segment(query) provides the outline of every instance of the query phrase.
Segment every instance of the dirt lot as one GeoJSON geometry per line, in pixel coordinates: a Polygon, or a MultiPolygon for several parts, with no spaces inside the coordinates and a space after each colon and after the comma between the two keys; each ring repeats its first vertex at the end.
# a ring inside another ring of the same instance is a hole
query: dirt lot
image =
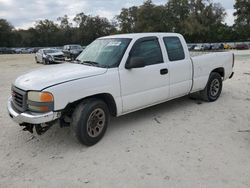
{"type": "Polygon", "coordinates": [[[9,118],[6,108],[6,102],[10,92],[11,82],[19,75],[37,67],[44,66],[35,64],[33,55],[0,55],[0,128],[0,187],[82,187],[160,187],[183,187],[187,188],[208,187],[215,187],[250,188],[250,182],[250,57],[250,51],[236,52],[235,78],[224,83],[222,97],[216,103],[209,103],[193,101],[186,97],[172,101],[122,117],[113,119],[103,140],[93,147],[87,148],[78,143],[71,134],[69,128],[62,129],[55,125],[46,135],[32,137],[31,133],[25,132],[9,118]]]}

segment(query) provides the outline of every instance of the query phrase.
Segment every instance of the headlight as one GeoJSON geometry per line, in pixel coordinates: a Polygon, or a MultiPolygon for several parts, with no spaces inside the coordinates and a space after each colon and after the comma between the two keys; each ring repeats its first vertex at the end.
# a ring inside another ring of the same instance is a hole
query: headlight
{"type": "Polygon", "coordinates": [[[28,109],[35,112],[46,112],[53,111],[54,105],[54,98],[52,94],[48,92],[41,92],[32,91],[28,92],[28,102],[27,100],[28,105],[28,109]]]}
{"type": "Polygon", "coordinates": [[[52,56],[48,56],[49,61],[53,61],[53,57],[52,56]]]}

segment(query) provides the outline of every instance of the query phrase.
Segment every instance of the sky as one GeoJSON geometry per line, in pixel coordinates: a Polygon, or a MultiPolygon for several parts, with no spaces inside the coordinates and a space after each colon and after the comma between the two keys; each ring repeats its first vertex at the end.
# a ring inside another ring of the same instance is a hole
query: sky
{"type": "MultiPolygon", "coordinates": [[[[72,19],[77,13],[83,12],[94,16],[98,15],[102,17],[106,17],[111,20],[115,15],[118,15],[121,9],[136,5],[141,5],[143,2],[143,0],[69,0],[7,0],[0,0],[0,17],[8,20],[14,27],[19,28],[26,29],[32,26],[39,20],[48,19],[56,21],[57,18],[66,14],[72,19]]],[[[221,3],[224,8],[226,9],[227,15],[225,22],[229,25],[233,25],[234,21],[233,13],[234,11],[233,4],[234,6],[234,0],[214,0],[213,2],[217,3],[221,3]]],[[[153,3],[158,4],[165,4],[168,0],[153,0],[153,3]]]]}

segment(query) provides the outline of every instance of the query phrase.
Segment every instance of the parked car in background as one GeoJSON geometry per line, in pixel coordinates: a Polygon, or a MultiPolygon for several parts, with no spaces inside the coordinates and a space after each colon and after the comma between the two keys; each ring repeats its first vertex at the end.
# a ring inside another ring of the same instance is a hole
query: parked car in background
{"type": "Polygon", "coordinates": [[[51,47],[54,49],[61,51],[63,50],[63,47],[51,47]]]}
{"type": "Polygon", "coordinates": [[[35,58],[36,62],[39,63],[48,64],[57,63],[61,63],[65,61],[65,58],[63,52],[59,50],[50,48],[44,48],[46,49],[41,49],[36,53],[35,58]]]}
{"type": "Polygon", "coordinates": [[[247,44],[241,43],[243,44],[237,44],[236,47],[237,50],[245,50],[249,49],[249,46],[247,44]]]}
{"type": "Polygon", "coordinates": [[[21,52],[22,48],[14,48],[15,53],[17,54],[21,54],[21,52]]]}
{"type": "Polygon", "coordinates": [[[212,49],[212,45],[210,44],[204,44],[206,45],[202,45],[204,46],[204,50],[207,50],[205,51],[210,50],[212,49]]]}
{"type": "Polygon", "coordinates": [[[83,51],[83,49],[81,45],[66,45],[64,46],[62,51],[63,51],[65,57],[70,59],[71,60],[75,60],[78,55],[83,51]]]}
{"type": "Polygon", "coordinates": [[[224,44],[224,49],[230,50],[228,49],[233,49],[231,45],[227,44],[224,44]]]}
{"type": "Polygon", "coordinates": [[[0,50],[0,54],[12,54],[16,52],[11,48],[1,47],[0,50]]]}
{"type": "Polygon", "coordinates": [[[193,49],[197,46],[194,44],[188,44],[188,47],[189,51],[195,50],[193,49]]]}
{"type": "Polygon", "coordinates": [[[224,49],[224,45],[222,44],[213,44],[212,48],[210,49],[213,50],[223,50],[224,49]]]}
{"type": "Polygon", "coordinates": [[[22,54],[29,54],[30,52],[29,48],[22,48],[21,51],[22,54]]]}
{"type": "Polygon", "coordinates": [[[204,45],[203,44],[199,44],[195,46],[194,49],[196,51],[203,51],[204,49],[204,45]]]}
{"type": "Polygon", "coordinates": [[[212,53],[191,58],[186,43],[182,35],[174,33],[140,33],[138,34],[129,34],[104,37],[97,39],[71,63],[67,63],[56,66],[40,69],[21,76],[14,81],[12,85],[12,95],[8,101],[8,110],[11,118],[26,129],[33,133],[34,126],[38,134],[42,134],[58,121],[62,127],[72,126],[74,133],[80,142],[89,146],[96,144],[104,135],[109,123],[110,116],[120,116],[186,95],[197,92],[203,100],[210,102],[216,101],[220,96],[222,89],[223,81],[233,77],[234,56],[231,52],[212,53]]]}

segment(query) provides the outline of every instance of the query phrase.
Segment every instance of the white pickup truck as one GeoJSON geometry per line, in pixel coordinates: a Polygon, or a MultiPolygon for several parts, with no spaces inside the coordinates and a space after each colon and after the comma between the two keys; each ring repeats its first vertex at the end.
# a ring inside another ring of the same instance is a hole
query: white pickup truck
{"type": "Polygon", "coordinates": [[[185,41],[182,35],[174,33],[142,33],[138,34],[128,34],[103,37],[96,40],[85,49],[77,58],[75,62],[45,67],[21,76],[15,80],[12,86],[12,95],[8,101],[8,110],[11,117],[16,122],[25,127],[24,129],[33,133],[34,126],[38,134],[42,134],[58,120],[61,126],[72,126],[74,132],[79,141],[83,144],[90,146],[96,144],[103,136],[107,128],[110,116],[119,116],[180,97],[193,93],[198,93],[205,100],[209,102],[216,101],[220,96],[222,89],[222,81],[233,77],[234,58],[234,54],[226,52],[216,53],[191,58],[185,41]]]}

